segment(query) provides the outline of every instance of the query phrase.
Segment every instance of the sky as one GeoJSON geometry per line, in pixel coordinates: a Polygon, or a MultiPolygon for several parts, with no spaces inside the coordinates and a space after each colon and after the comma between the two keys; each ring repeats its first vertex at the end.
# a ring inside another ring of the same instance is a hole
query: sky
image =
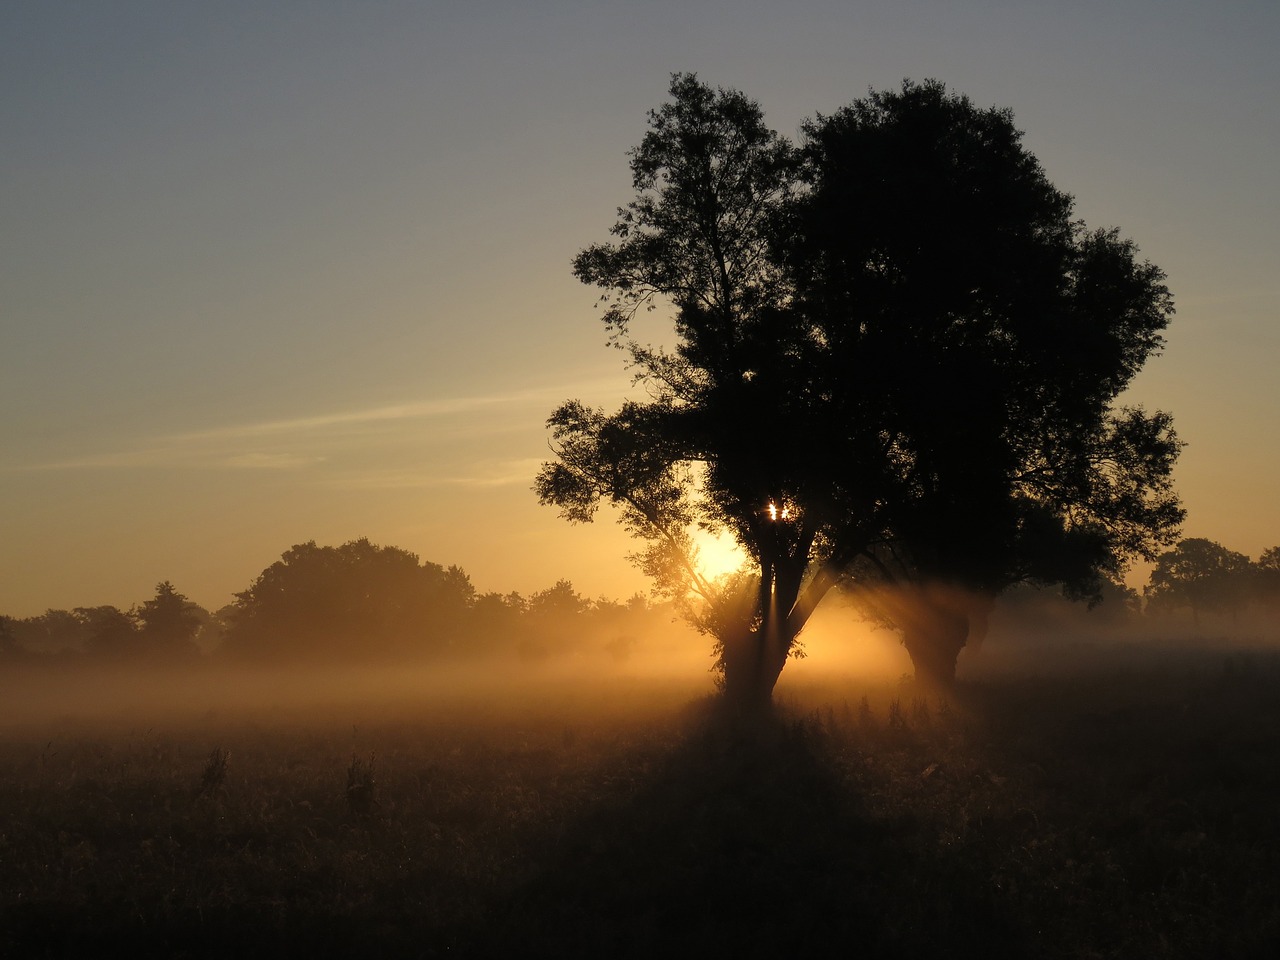
{"type": "Polygon", "coordinates": [[[773,128],[793,137],[804,119],[906,79],[938,78],[980,104],[1012,108],[1027,145],[1091,227],[1115,226],[1166,272],[1178,308],[1163,355],[1148,364],[1125,400],[1172,411],[1185,447],[1177,472],[1190,536],[1206,536],[1253,557],[1279,542],[1280,191],[1276,183],[1280,141],[1280,3],[1238,0],[865,0],[767,2],[486,0],[470,2],[40,2],[0,4],[0,599],[0,613],[29,617],[49,608],[142,603],[162,579],[210,610],[223,606],[294,543],[369,539],[467,570],[478,589],[531,593],[566,577],[587,596],[625,597],[647,586],[625,559],[631,543],[608,519],[572,526],[536,502],[531,479],[548,452],[545,417],[570,396],[612,408],[632,389],[619,353],[608,348],[592,291],[570,276],[574,253],[606,238],[617,207],[632,198],[626,153],[645,133],[646,111],[664,101],[670,73],[683,70],[756,98],[773,128]]]}

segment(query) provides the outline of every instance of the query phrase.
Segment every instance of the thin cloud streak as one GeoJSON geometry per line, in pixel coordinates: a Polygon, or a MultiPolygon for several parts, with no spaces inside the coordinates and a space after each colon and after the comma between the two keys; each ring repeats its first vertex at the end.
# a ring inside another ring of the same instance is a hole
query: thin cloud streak
{"type": "MultiPolygon", "coordinates": [[[[564,393],[564,387],[544,387],[487,396],[460,397],[401,404],[314,416],[227,426],[174,435],[166,439],[178,442],[242,438],[279,434],[315,431],[335,426],[430,418],[471,412],[497,406],[541,400],[564,393]]],[[[579,389],[591,391],[617,386],[617,379],[600,379],[576,384],[579,389]]]]}
{"type": "MultiPolygon", "coordinates": [[[[134,448],[100,452],[31,464],[0,467],[3,472],[43,472],[102,469],[173,468],[260,470],[299,470],[318,465],[332,457],[281,451],[279,445],[322,437],[335,428],[445,418],[521,404],[548,404],[575,391],[584,394],[617,390],[618,380],[601,378],[562,386],[548,386],[480,396],[447,398],[328,413],[322,415],[237,424],[143,439],[134,448]],[[268,441],[276,450],[253,449],[255,441],[268,441]]],[[[448,482],[498,486],[509,481],[457,478],[448,482]]]]}
{"type": "Polygon", "coordinates": [[[369,472],[335,478],[334,485],[346,488],[382,490],[431,489],[443,487],[464,487],[476,489],[496,488],[517,485],[531,485],[536,472],[543,461],[537,457],[488,464],[489,469],[480,469],[473,475],[439,475],[426,468],[420,471],[401,469],[369,472]]]}

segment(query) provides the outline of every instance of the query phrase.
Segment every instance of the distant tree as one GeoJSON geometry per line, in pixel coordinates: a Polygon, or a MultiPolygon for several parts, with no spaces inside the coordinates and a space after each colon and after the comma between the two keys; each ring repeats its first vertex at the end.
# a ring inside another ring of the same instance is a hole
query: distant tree
{"type": "Polygon", "coordinates": [[[135,659],[145,655],[151,650],[139,631],[137,616],[109,604],[95,607],[76,607],[73,613],[83,626],[86,637],[84,646],[87,653],[97,657],[116,660],[135,659]]]}
{"type": "Polygon", "coordinates": [[[88,630],[85,622],[73,612],[65,609],[48,609],[44,614],[34,617],[13,621],[13,631],[19,644],[25,650],[38,654],[62,654],[84,651],[88,640],[88,630]]]}
{"type": "Polygon", "coordinates": [[[552,587],[534,593],[528,600],[528,612],[535,617],[554,619],[571,619],[586,613],[591,607],[591,601],[579,594],[569,580],[561,579],[552,587]]]}
{"type": "Polygon", "coordinates": [[[195,639],[202,626],[209,618],[207,612],[182,594],[167,580],[157,584],[155,596],[141,605],[135,615],[140,627],[141,638],[150,654],[168,657],[193,655],[199,652],[195,639]]]}
{"type": "Polygon", "coordinates": [[[475,594],[468,577],[460,568],[420,562],[415,554],[395,547],[381,547],[361,538],[338,547],[319,547],[314,541],[296,545],[258,576],[248,589],[238,594],[227,619],[223,645],[228,652],[248,656],[366,656],[415,655],[445,651],[459,634],[475,594]]]}
{"type": "Polygon", "coordinates": [[[22,651],[14,629],[15,620],[7,615],[0,615],[0,656],[10,657],[22,651]]]}
{"type": "Polygon", "coordinates": [[[476,597],[469,612],[467,632],[469,648],[478,653],[488,653],[514,649],[517,645],[528,603],[517,591],[508,593],[488,592],[476,597]]]}
{"type": "Polygon", "coordinates": [[[1141,614],[1142,598],[1139,592],[1125,583],[1109,579],[1101,585],[1095,607],[1105,619],[1119,623],[1129,620],[1141,614]]]}
{"type": "Polygon", "coordinates": [[[1275,606],[1280,605],[1280,546],[1274,546],[1263,551],[1255,565],[1256,569],[1256,575],[1255,586],[1257,595],[1261,602],[1269,606],[1275,606]]]}
{"type": "Polygon", "coordinates": [[[612,242],[588,247],[573,262],[578,279],[604,289],[604,323],[648,395],[610,414],[568,401],[549,418],[555,457],[537,476],[536,493],[571,521],[589,521],[604,501],[645,545],[635,559],[664,592],[700,597],[699,624],[717,639],[726,695],[746,707],[765,705],[801,630],[821,598],[840,583],[874,584],[882,613],[898,624],[920,679],[947,683],[972,629],[980,630],[995,595],[1016,582],[1060,583],[1075,596],[1093,596],[1135,556],[1150,558],[1174,537],[1183,514],[1169,479],[1179,448],[1169,415],[1116,406],[1115,400],[1159,345],[1173,305],[1162,274],[1114,231],[1088,231],[1074,218],[1071,198],[1051,185],[1005,110],[979,108],[933,81],[879,92],[807,125],[798,150],[766,126],[759,106],[736,91],[715,90],[679,73],[630,161],[636,198],[620,211],[612,242]],[[698,569],[692,532],[699,528],[731,533],[751,561],[751,574],[714,584],[698,569]],[[629,334],[635,313],[661,303],[674,308],[675,348],[669,351],[644,345],[629,334]]]}
{"type": "Polygon", "coordinates": [[[527,659],[536,660],[580,650],[589,637],[591,626],[588,616],[593,606],[590,600],[579,594],[569,580],[560,579],[552,587],[533,593],[528,599],[521,638],[517,648],[521,656],[527,659]]]}
{"type": "Polygon", "coordinates": [[[1175,548],[1159,555],[1144,592],[1149,611],[1166,612],[1184,608],[1189,610],[1197,627],[1203,614],[1214,612],[1236,614],[1248,595],[1255,568],[1247,556],[1228,549],[1216,542],[1205,538],[1188,538],[1180,541],[1175,548]]]}
{"type": "Polygon", "coordinates": [[[1122,583],[1108,580],[1101,585],[1097,599],[1089,604],[1076,603],[1058,586],[1039,587],[1032,584],[1020,584],[1001,594],[992,619],[998,618],[1004,625],[1003,638],[1039,638],[1047,631],[1076,638],[1131,629],[1138,625],[1141,608],[1141,598],[1137,591],[1122,583]]]}
{"type": "Polygon", "coordinates": [[[210,612],[210,619],[201,635],[201,639],[206,642],[205,650],[217,653],[225,652],[224,643],[240,609],[235,601],[210,612]]]}

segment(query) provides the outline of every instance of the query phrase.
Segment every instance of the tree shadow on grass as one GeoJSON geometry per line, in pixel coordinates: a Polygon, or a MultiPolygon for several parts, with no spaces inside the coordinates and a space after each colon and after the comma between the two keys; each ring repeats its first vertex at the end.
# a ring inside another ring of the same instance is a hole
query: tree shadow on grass
{"type": "MultiPolygon", "coordinates": [[[[49,811],[49,831],[88,832],[99,844],[95,881],[70,884],[66,897],[0,904],[0,956],[530,957],[777,956],[782,950],[807,956],[911,957],[1034,954],[1036,936],[994,884],[990,850],[945,843],[923,802],[915,814],[887,806],[882,793],[863,802],[860,790],[880,790],[900,768],[893,795],[913,795],[924,760],[885,738],[882,753],[907,759],[872,769],[851,729],[782,715],[749,727],[728,721],[707,705],[664,753],[660,734],[584,777],[570,764],[569,803],[560,805],[551,767],[536,777],[491,778],[483,762],[474,775],[487,791],[550,789],[548,802],[486,803],[486,793],[451,788],[419,802],[407,812],[329,821],[295,812],[258,813],[252,793],[221,807],[198,808],[182,798],[88,794],[79,827],[74,803],[49,811]],[[139,837],[156,838],[164,828],[169,865],[135,854],[139,837]],[[119,814],[114,821],[98,809],[107,800],[119,814]],[[533,809],[532,822],[514,814],[533,809]]],[[[879,739],[907,733],[880,729],[879,739]]]]}
{"type": "Polygon", "coordinates": [[[456,951],[508,956],[609,957],[697,956],[774,957],[795,951],[807,956],[909,957],[977,954],[1026,955],[1017,920],[1003,915],[981,866],[929,840],[930,831],[912,818],[873,822],[840,772],[821,723],[776,717],[747,728],[709,711],[650,780],[601,805],[557,837],[536,875],[488,910],[483,929],[464,932],[453,944],[456,951]]]}

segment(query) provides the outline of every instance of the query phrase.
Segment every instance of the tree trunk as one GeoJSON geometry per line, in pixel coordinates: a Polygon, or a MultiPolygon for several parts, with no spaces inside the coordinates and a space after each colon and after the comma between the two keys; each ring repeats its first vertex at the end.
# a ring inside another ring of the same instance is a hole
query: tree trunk
{"type": "Polygon", "coordinates": [[[788,645],[781,642],[779,637],[771,640],[766,630],[753,630],[738,637],[724,640],[722,662],[724,670],[723,695],[728,706],[736,712],[755,715],[767,712],[772,705],[772,694],[786,661],[788,645]]]}
{"type": "Polygon", "coordinates": [[[827,575],[816,576],[805,591],[803,602],[799,602],[807,552],[807,546],[800,557],[788,556],[778,563],[770,553],[762,556],[756,602],[760,618],[755,629],[745,628],[728,636],[720,635],[724,676],[722,691],[727,706],[734,712],[758,716],[768,712],[772,704],[772,694],[789,655],[793,644],[819,600],[836,582],[834,577],[827,575]]]}
{"type": "Polygon", "coordinates": [[[930,605],[915,612],[904,629],[904,643],[914,666],[916,680],[923,685],[945,689],[954,685],[958,655],[967,642],[969,631],[969,617],[966,611],[930,605]]]}

